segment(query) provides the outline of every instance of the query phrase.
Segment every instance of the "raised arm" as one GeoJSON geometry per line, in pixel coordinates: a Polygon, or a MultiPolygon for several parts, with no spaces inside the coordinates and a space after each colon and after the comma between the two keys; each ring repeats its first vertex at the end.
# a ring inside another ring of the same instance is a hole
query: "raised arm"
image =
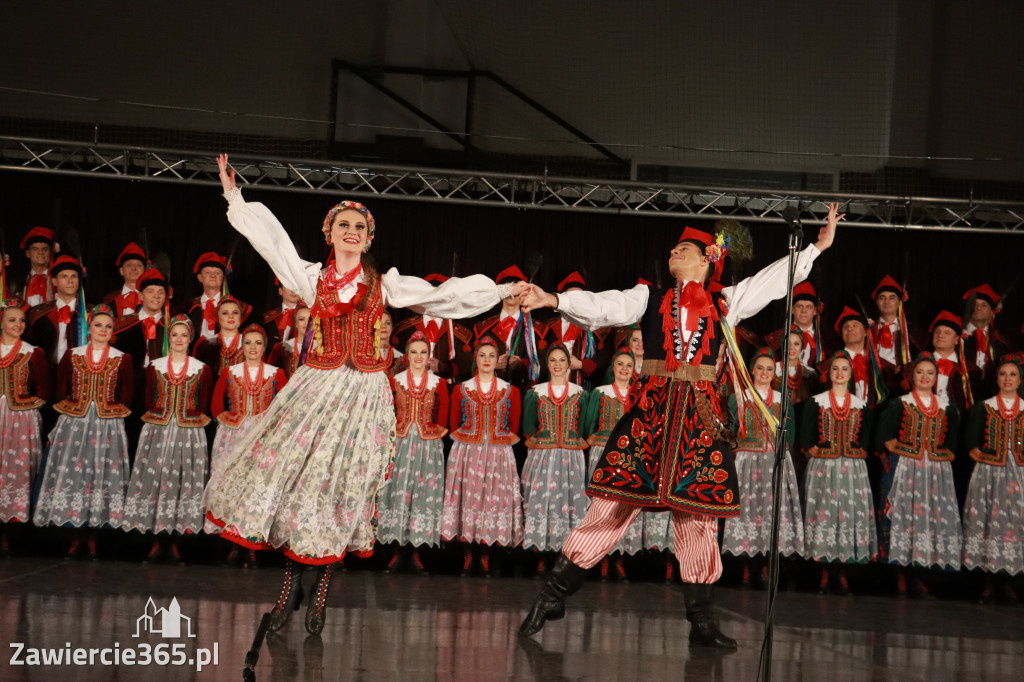
{"type": "MultiPolygon", "coordinates": [[[[728,322],[733,326],[759,312],[772,301],[783,297],[787,294],[788,276],[788,256],[776,261],[752,276],[743,280],[734,286],[724,288],[722,292],[729,304],[728,322]]],[[[808,246],[797,255],[794,285],[804,281],[810,273],[814,260],[833,243],[838,221],[843,219],[846,214],[838,214],[838,204],[831,203],[826,225],[821,228],[817,242],[808,246]]]]}
{"type": "Polygon", "coordinates": [[[307,262],[300,258],[290,238],[278,220],[262,203],[246,203],[236,185],[234,169],[228,169],[228,155],[222,154],[217,157],[222,187],[229,205],[227,216],[232,226],[250,242],[253,247],[265,260],[283,285],[299,294],[303,301],[311,303],[316,299],[315,290],[321,268],[321,264],[307,262]]]}
{"type": "Polygon", "coordinates": [[[578,326],[591,331],[604,327],[626,326],[638,322],[646,310],[648,302],[649,290],[646,285],[639,285],[624,291],[611,290],[602,292],[573,291],[555,295],[544,292],[538,285],[521,282],[514,285],[513,294],[522,294],[522,310],[529,312],[539,308],[550,307],[578,326]]]}

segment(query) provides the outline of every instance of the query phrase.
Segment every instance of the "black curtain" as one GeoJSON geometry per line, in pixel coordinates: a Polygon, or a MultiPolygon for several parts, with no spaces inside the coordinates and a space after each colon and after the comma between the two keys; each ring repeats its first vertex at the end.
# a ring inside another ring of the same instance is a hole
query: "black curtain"
{"type": "MultiPolygon", "coordinates": [[[[461,206],[362,197],[374,214],[378,232],[371,252],[381,268],[396,267],[405,275],[495,273],[513,263],[524,269],[531,253],[544,255],[536,282],[550,289],[572,270],[584,271],[590,289],[629,288],[641,277],[653,282],[668,282],[667,254],[686,224],[710,231],[713,221],[534,210],[492,206],[461,206]]],[[[113,261],[122,248],[145,230],[152,255],[161,250],[170,256],[175,300],[180,305],[201,291],[191,268],[199,253],[212,250],[226,255],[236,244],[229,287],[235,295],[261,309],[278,303],[272,273],[244,239],[238,239],[225,217],[226,205],[217,188],[156,182],[0,171],[0,219],[12,277],[24,277],[28,264],[17,242],[34,225],[78,233],[87,274],[86,295],[91,303],[122,284],[113,261]]],[[[858,308],[857,297],[874,313],[870,292],[886,273],[908,286],[907,317],[926,327],[941,308],[962,315],[964,291],[986,281],[998,292],[1010,292],[996,326],[1016,340],[1020,331],[1024,282],[1018,282],[1024,235],[865,229],[841,224],[835,247],[818,260],[810,277],[826,304],[823,321],[830,328],[844,304],[858,308]]],[[[319,229],[331,204],[343,198],[252,189],[243,191],[248,201],[262,201],[276,214],[306,260],[323,261],[330,252],[319,229]]],[[[728,264],[723,280],[727,285],[786,254],[786,230],[778,225],[750,224],[756,254],[754,263],[728,264]]],[[[746,324],[763,334],[782,325],[782,305],[776,302],[746,324]]],[[[816,240],[817,226],[805,229],[808,242],[816,240]]]]}

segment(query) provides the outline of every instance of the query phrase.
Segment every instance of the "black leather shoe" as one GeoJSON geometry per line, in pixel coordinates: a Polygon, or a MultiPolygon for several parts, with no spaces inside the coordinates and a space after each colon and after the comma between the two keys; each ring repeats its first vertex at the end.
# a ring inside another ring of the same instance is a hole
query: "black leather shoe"
{"type": "Polygon", "coordinates": [[[288,621],[293,611],[298,610],[303,598],[303,592],[301,584],[301,575],[305,568],[302,564],[286,558],[285,569],[285,576],[281,593],[277,602],[272,609],[268,626],[268,631],[276,631],[282,628],[288,621]]]}
{"type": "Polygon", "coordinates": [[[586,577],[588,570],[573,563],[563,555],[560,555],[546,578],[545,584],[535,601],[529,613],[520,626],[519,633],[524,636],[530,636],[540,631],[546,622],[561,619],[565,613],[565,598],[578,590],[586,577]]]}
{"type": "Polygon", "coordinates": [[[712,590],[712,586],[708,584],[683,583],[687,619],[691,624],[689,639],[691,644],[699,646],[735,650],[738,646],[736,641],[722,633],[718,626],[714,612],[712,590]]]}

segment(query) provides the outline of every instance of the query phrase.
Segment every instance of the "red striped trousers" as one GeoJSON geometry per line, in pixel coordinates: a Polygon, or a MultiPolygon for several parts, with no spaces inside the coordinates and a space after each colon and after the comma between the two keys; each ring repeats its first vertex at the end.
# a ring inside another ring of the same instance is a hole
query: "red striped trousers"
{"type": "MultiPolygon", "coordinates": [[[[591,499],[591,504],[582,523],[570,533],[562,547],[562,553],[576,565],[586,568],[594,566],[616,546],[642,508],[619,502],[596,497],[591,499]]],[[[681,579],[690,583],[714,583],[722,574],[721,556],[717,540],[718,518],[671,509],[674,541],[674,552],[679,562],[681,579]]]]}

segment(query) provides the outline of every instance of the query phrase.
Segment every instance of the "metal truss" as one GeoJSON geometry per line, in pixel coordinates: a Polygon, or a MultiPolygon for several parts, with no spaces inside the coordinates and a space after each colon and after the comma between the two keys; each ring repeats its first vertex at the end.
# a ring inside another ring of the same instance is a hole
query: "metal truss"
{"type": "MultiPolygon", "coordinates": [[[[315,160],[231,157],[241,187],[385,199],[516,208],[691,219],[730,218],[745,222],[784,223],[797,212],[804,223],[824,222],[830,201],[838,202],[848,225],[867,228],[1024,234],[1024,202],[955,200],[951,199],[728,188],[425,168],[315,160]]],[[[185,184],[219,186],[215,156],[209,153],[69,142],[0,136],[0,169],[185,184]]]]}

